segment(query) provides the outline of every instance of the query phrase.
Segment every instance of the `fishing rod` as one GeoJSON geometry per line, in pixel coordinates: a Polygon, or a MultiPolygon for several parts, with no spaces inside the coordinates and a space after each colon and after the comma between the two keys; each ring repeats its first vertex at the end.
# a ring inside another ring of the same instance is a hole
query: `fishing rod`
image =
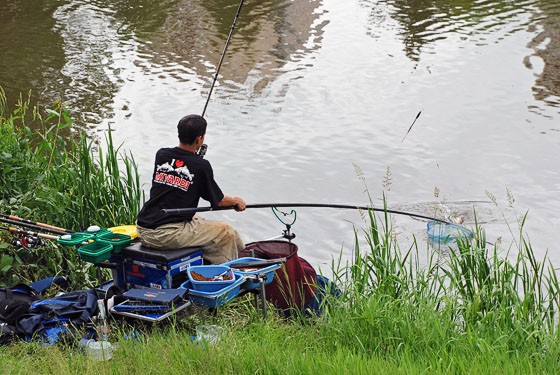
{"type": "Polygon", "coordinates": [[[73,231],[63,228],[44,223],[34,221],[27,219],[21,218],[17,216],[11,215],[1,214],[0,212],[0,218],[3,218],[24,223],[38,226],[43,227],[47,229],[51,229],[56,231],[67,232],[65,233],[70,233],[73,231]]]}
{"type": "MultiPolygon", "coordinates": [[[[302,207],[329,208],[363,210],[370,210],[376,212],[384,212],[394,214],[407,216],[421,219],[432,220],[448,224],[454,224],[444,220],[433,217],[407,212],[383,208],[374,208],[370,206],[358,205],[328,204],[312,203],[265,203],[261,204],[250,204],[245,207],[248,208],[277,208],[281,207],[285,208],[302,207]]],[[[235,209],[235,206],[224,206],[222,207],[205,207],[189,208],[167,209],[162,209],[161,212],[165,215],[185,215],[198,212],[218,211],[225,210],[235,209]]]]}
{"type": "Polygon", "coordinates": [[[235,17],[230,29],[220,60],[215,74],[213,80],[206,102],[201,116],[204,117],[208,104],[216,82],[218,77],[219,72],[223,62],[228,46],[234,30],[244,2],[244,0],[241,0],[238,7],[235,17]]]}
{"type": "Polygon", "coordinates": [[[15,234],[19,234],[21,235],[35,237],[47,239],[52,240],[56,240],[60,237],[58,236],[42,233],[27,231],[18,228],[12,227],[0,227],[0,229],[3,229],[15,234]]]}
{"type": "Polygon", "coordinates": [[[39,224],[43,223],[38,223],[34,224],[28,223],[25,221],[16,220],[0,217],[0,222],[8,224],[20,226],[24,227],[38,231],[42,231],[62,235],[72,233],[66,229],[50,226],[47,224],[43,224],[49,226],[47,227],[39,224]]]}

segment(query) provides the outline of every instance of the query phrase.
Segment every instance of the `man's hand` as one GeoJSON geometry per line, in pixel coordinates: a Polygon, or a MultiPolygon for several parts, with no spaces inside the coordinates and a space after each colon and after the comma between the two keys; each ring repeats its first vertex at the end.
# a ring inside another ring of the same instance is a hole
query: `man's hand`
{"type": "Polygon", "coordinates": [[[245,201],[242,198],[238,197],[233,197],[236,201],[235,206],[235,210],[240,212],[245,210],[247,205],[245,201]]]}
{"type": "Polygon", "coordinates": [[[224,196],[224,198],[220,201],[218,205],[221,207],[228,206],[233,206],[236,211],[240,212],[245,210],[247,205],[245,201],[241,198],[236,196],[224,196]]]}

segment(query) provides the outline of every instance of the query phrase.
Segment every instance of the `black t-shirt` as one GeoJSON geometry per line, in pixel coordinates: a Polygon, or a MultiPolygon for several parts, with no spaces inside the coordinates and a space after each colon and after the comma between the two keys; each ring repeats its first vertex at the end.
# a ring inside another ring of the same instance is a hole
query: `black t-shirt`
{"type": "Polygon", "coordinates": [[[213,208],[223,199],[224,195],[214,179],[212,167],[209,162],[196,154],[176,147],[174,148],[162,148],[156,153],[155,164],[149,200],[145,203],[138,216],[137,224],[144,228],[154,229],[163,224],[191,220],[194,214],[186,215],[163,215],[160,210],[174,208],[194,208],[198,206],[199,199],[202,198],[210,203],[213,208]]]}

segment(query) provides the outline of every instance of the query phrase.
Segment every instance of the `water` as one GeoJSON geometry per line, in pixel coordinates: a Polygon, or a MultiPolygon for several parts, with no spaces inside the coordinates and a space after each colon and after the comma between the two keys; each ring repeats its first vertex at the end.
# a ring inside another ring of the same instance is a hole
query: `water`
{"type": "MultiPolygon", "coordinates": [[[[560,39],[560,4],[556,0],[528,1],[411,1],[326,0],[316,1],[269,0],[244,4],[205,117],[209,120],[207,157],[213,164],[218,182],[227,194],[244,196],[248,203],[293,202],[368,204],[368,194],[379,207],[383,191],[391,208],[432,216],[443,205],[468,226],[474,223],[473,207],[492,241],[502,238],[506,250],[516,232],[517,218],[528,211],[526,229],[536,254],[560,265],[554,230],[560,225],[560,174],[556,165],[560,141],[560,71],[557,64],[560,39]]],[[[238,4],[229,0],[106,1],[50,0],[39,6],[32,0],[3,0],[6,6],[0,8],[0,82],[13,100],[18,92],[33,89],[33,95],[44,104],[61,97],[73,108],[79,125],[98,137],[109,128],[139,164],[142,181],[148,186],[156,149],[176,145],[176,122],[186,113],[201,113],[238,4]]],[[[324,270],[343,248],[344,258],[352,252],[353,229],[365,226],[358,212],[341,210],[299,208],[293,229],[301,255],[324,270]]],[[[243,213],[215,212],[205,216],[232,221],[247,241],[265,239],[285,229],[268,209],[254,209],[243,213]]],[[[391,220],[403,245],[426,237],[426,222],[398,215],[391,220]]]]}

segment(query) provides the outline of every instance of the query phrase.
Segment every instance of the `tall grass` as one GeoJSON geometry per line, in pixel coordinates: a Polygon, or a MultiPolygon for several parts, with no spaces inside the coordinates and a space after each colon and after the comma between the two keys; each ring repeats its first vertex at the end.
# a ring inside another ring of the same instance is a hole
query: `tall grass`
{"type": "Polygon", "coordinates": [[[390,222],[385,214],[382,223],[388,231],[380,231],[379,219],[370,213],[370,228],[365,233],[369,249],[360,249],[357,234],[354,262],[344,267],[335,264],[335,282],[345,286],[345,298],[334,302],[329,312],[329,321],[320,326],[325,337],[337,337],[337,341],[349,346],[358,352],[381,353],[391,358],[407,356],[419,356],[426,359],[430,366],[436,366],[436,358],[450,364],[457,360],[457,355],[475,358],[478,353],[515,358],[519,356],[541,361],[545,359],[557,366],[559,352],[558,313],[560,305],[559,287],[556,270],[547,259],[537,260],[530,244],[523,235],[524,216],[519,222],[519,239],[515,241],[520,246],[514,254],[503,255],[496,245],[490,245],[486,242],[484,230],[475,222],[474,240],[458,241],[456,245],[442,252],[435,248],[428,247],[428,264],[418,263],[420,251],[416,243],[403,253],[390,234],[390,222]]]}
{"type": "MultiPolygon", "coordinates": [[[[7,109],[5,94],[0,87],[0,162],[2,166],[0,173],[0,212],[47,223],[73,230],[81,230],[95,224],[104,227],[135,223],[136,217],[144,198],[137,171],[137,166],[132,155],[124,153],[114,143],[110,132],[106,133],[103,145],[96,139],[91,139],[72,122],[69,112],[62,103],[54,103],[54,108],[44,110],[30,105],[29,98],[20,98],[14,111],[7,109]]],[[[2,258],[0,274],[12,280],[33,280],[45,274],[61,273],[82,274],[81,281],[88,283],[91,279],[82,271],[84,267],[71,249],[53,247],[47,252],[36,249],[13,251],[2,258]]]]}

